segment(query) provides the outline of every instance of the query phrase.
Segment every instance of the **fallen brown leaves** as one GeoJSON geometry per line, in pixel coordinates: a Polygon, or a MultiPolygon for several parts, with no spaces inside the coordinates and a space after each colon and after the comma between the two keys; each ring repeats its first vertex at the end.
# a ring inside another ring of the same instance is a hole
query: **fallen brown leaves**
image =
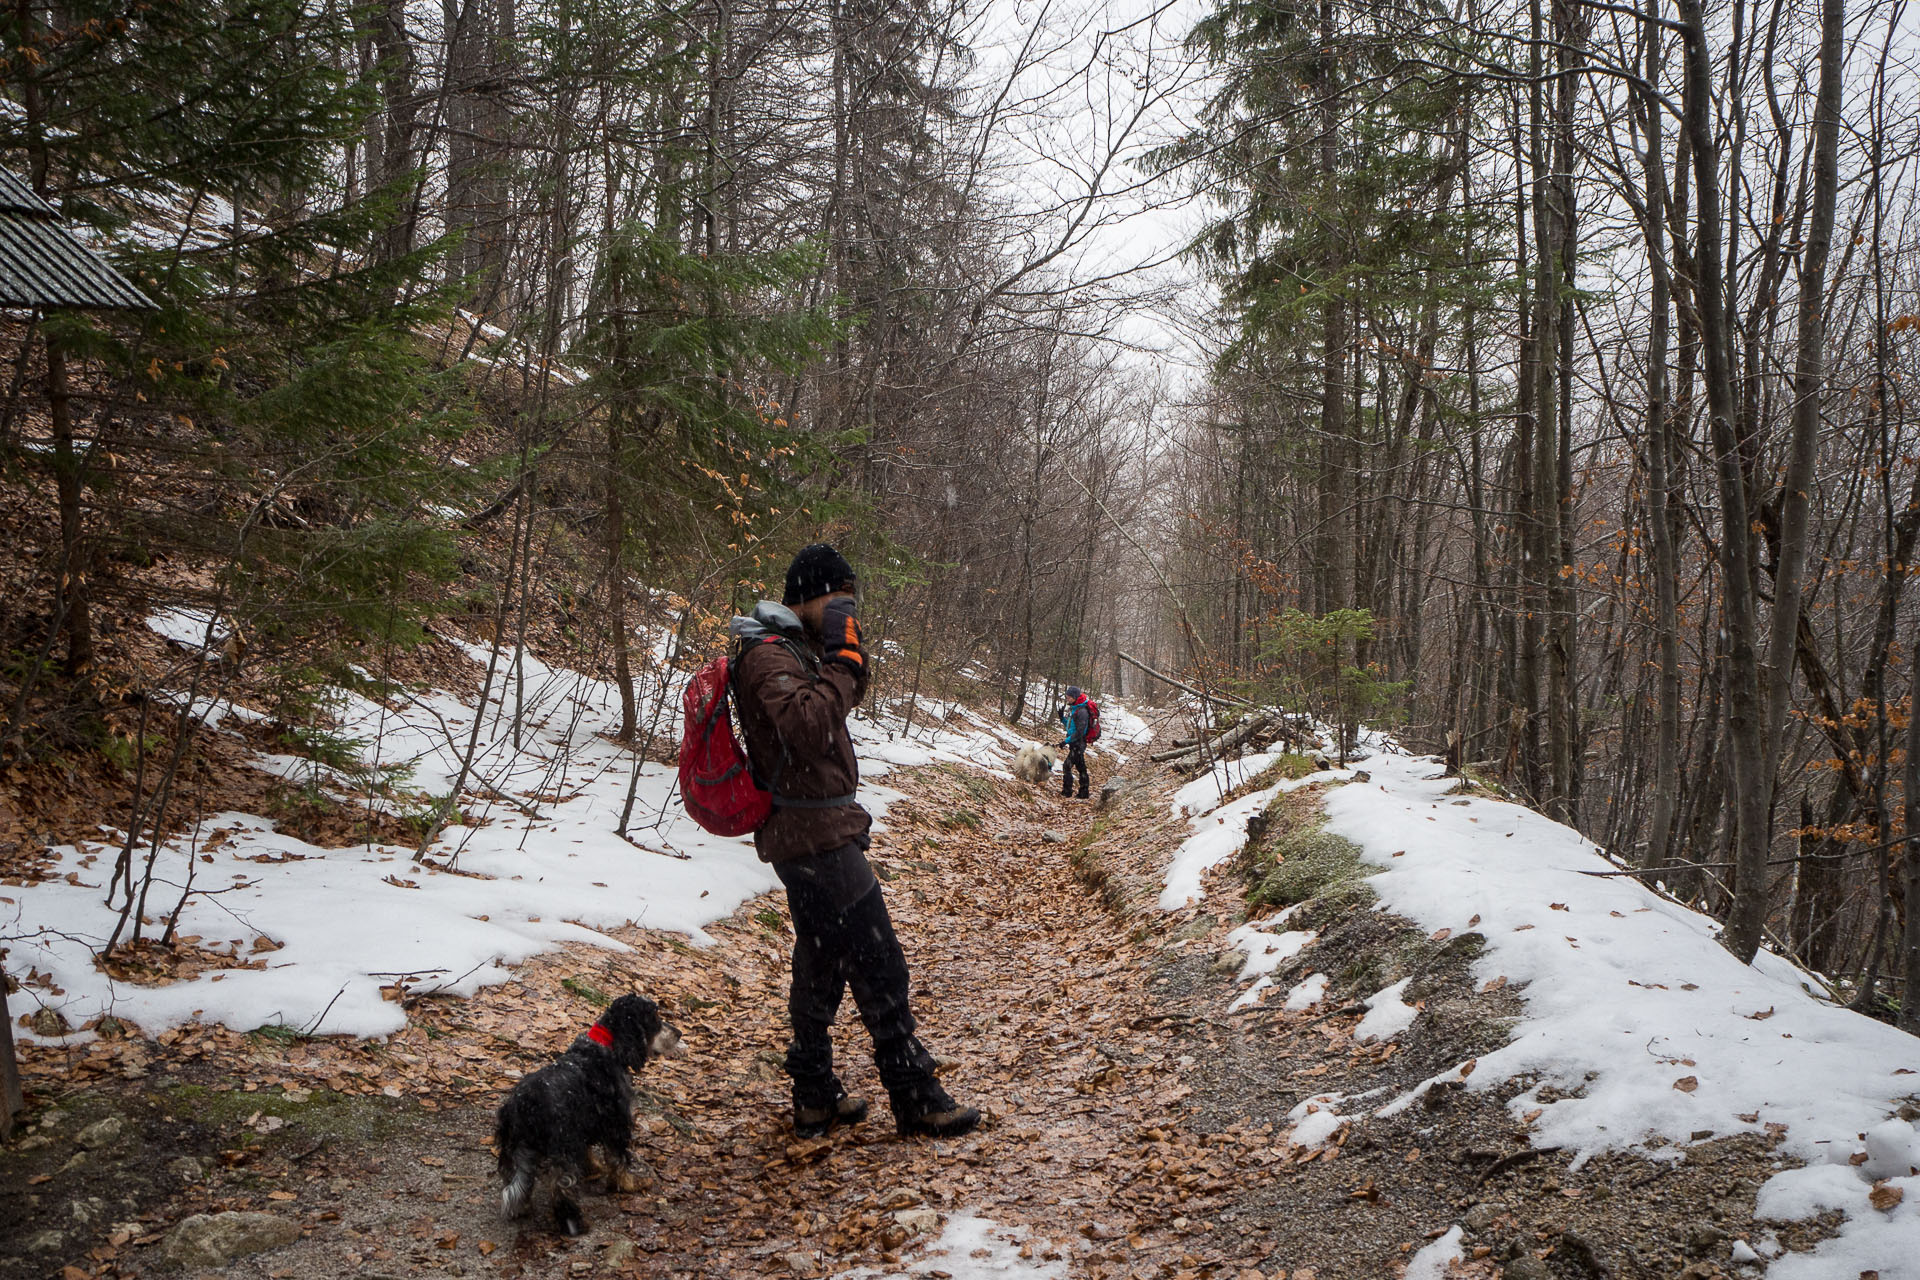
{"type": "MultiPolygon", "coordinates": [[[[423,1110],[490,1109],[519,1076],[547,1061],[593,1020],[606,998],[633,989],[656,996],[689,1042],[690,1058],[651,1066],[640,1076],[635,1148],[644,1165],[590,1211],[597,1239],[627,1246],[599,1255],[603,1272],[656,1275],[696,1258],[700,1275],[829,1275],[859,1265],[903,1266],[962,1209],[1029,1231],[1022,1255],[1066,1262],[1074,1276],[1287,1276],[1266,1258],[1273,1240],[1228,1229],[1221,1218],[1256,1171],[1323,1167],[1341,1157],[1350,1128],[1311,1148],[1291,1148],[1274,1124],[1243,1120],[1203,1133],[1185,1066],[1222,1032],[1207,1015],[1159,1018],[1141,989],[1163,958],[1161,937],[1136,939],[1077,880],[1070,863],[1095,814],[1041,792],[934,767],[888,783],[910,789],[871,853],[909,959],[922,1038],[945,1060],[948,1088],[989,1113],[981,1133],[955,1142],[906,1141],[895,1136],[850,999],[836,1032],[845,1083],[875,1101],[869,1122],[811,1143],[793,1140],[784,1072],[788,923],[779,895],[753,902],[709,929],[720,945],[695,949],[678,936],[623,929],[624,954],[579,945],[537,959],[470,1001],[431,995],[432,975],[393,975],[392,996],[409,1010],[410,1026],[384,1043],[322,1041],[191,1026],[157,1037],[28,1050],[32,1076],[138,1078],[164,1059],[280,1103],[319,1092],[403,1099],[423,1110]]],[[[1302,1092],[1356,1054],[1377,1063],[1400,1051],[1392,1042],[1355,1051],[1346,1029],[1327,1024],[1272,1052],[1299,1055],[1302,1092]]],[[[261,1188],[222,1204],[307,1211],[316,1230],[327,1229],[325,1197],[266,1182],[294,1166],[257,1159],[243,1143],[227,1154],[261,1188]]],[[[426,1213],[411,1228],[419,1250],[495,1254],[496,1244],[426,1213]]],[[[549,1274],[540,1236],[501,1238],[497,1260],[514,1273],[549,1274]]],[[[353,1241],[352,1265],[388,1260],[399,1241],[353,1241]]],[[[1343,1181],[1364,1213],[1384,1200],[1372,1179],[1343,1181]]],[[[226,963],[257,964],[252,945],[220,943],[226,963]]],[[[490,1201],[494,1188],[469,1183],[435,1194],[490,1201]]],[[[1147,825],[1148,839],[1177,838],[1185,824],[1147,825]]],[[[1131,829],[1104,837],[1121,856],[1131,829]]]]}

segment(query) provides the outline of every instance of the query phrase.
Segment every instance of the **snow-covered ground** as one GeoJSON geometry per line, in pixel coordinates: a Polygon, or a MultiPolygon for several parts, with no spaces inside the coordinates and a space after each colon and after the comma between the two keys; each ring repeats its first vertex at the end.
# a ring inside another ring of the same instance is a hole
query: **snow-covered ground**
{"type": "MultiPolygon", "coordinates": [[[[221,813],[161,847],[144,915],[159,921],[192,886],[177,931],[203,949],[230,954],[261,967],[217,970],[160,986],[114,980],[92,962],[117,918],[105,891],[118,848],[115,832],[53,851],[54,873],[31,887],[0,887],[0,935],[10,948],[9,970],[51,979],[15,997],[15,1013],[38,1000],[58,1010],[73,1027],[109,1012],[151,1033],[192,1020],[244,1029],[279,1024],[311,1034],[386,1035],[405,1025],[393,985],[466,994],[509,978],[508,966],[572,940],[620,950],[606,932],[631,922],[710,942],[703,927],[778,883],[747,840],[712,837],[686,818],[674,790],[675,770],[651,763],[634,771],[634,756],[603,736],[617,724],[620,700],[613,685],[503,651],[489,702],[478,710],[478,745],[460,804],[468,822],[450,827],[430,852],[436,866],[413,863],[411,849],[375,844],[325,850],[278,831],[269,817],[221,813]],[[625,838],[616,832],[631,793],[632,809],[625,838]]],[[[410,805],[450,792],[475,723],[476,707],[449,693],[405,693],[385,704],[342,691],[333,708],[368,769],[397,770],[410,805]]],[[[891,769],[947,760],[997,769],[1026,740],[963,709],[921,706],[910,736],[897,718],[857,716],[851,728],[863,766],[861,798],[879,821],[899,793],[875,782],[891,769]]],[[[266,754],[259,763],[296,783],[347,797],[336,774],[304,757],[266,754]]],[[[207,634],[206,615],[176,609],[154,616],[154,630],[193,650],[207,634]]],[[[678,684],[651,692],[648,709],[664,708],[657,731],[678,734],[678,684]]],[[[206,721],[259,717],[240,708],[194,708],[206,721]]],[[[470,646],[469,655],[485,665],[489,651],[470,646]]]]}
{"type": "Polygon", "coordinates": [[[1215,763],[1210,770],[1182,786],[1174,795],[1171,805],[1173,817],[1189,817],[1206,813],[1217,807],[1224,796],[1259,774],[1280,759],[1282,752],[1259,752],[1215,763]]]}
{"type": "MultiPolygon", "coordinates": [[[[1537,1146],[1571,1150],[1577,1163],[1608,1150],[1630,1147],[1658,1160],[1684,1160],[1696,1134],[1780,1133],[1782,1153],[1808,1163],[1776,1174],[1758,1194],[1759,1216],[1786,1221],[1837,1208],[1848,1216],[1842,1232],[1810,1253],[1780,1255],[1766,1273],[1777,1280],[1849,1277],[1876,1270],[1883,1280],[1920,1277],[1920,1136],[1897,1112],[1920,1098],[1920,1040],[1828,1002],[1811,979],[1785,959],[1765,953],[1749,968],[1718,945],[1718,924],[1614,872],[1619,869],[1579,834],[1518,805],[1455,793],[1435,761],[1382,752],[1367,761],[1371,781],[1334,789],[1328,795],[1329,830],[1356,842],[1381,872],[1368,880],[1384,907],[1429,930],[1480,931],[1488,940],[1474,973],[1484,983],[1503,978],[1521,988],[1527,1011],[1506,1047],[1478,1059],[1465,1084],[1480,1091],[1523,1075],[1539,1082],[1509,1104],[1537,1146]],[[1548,1101],[1537,1095],[1549,1085],[1564,1095],[1548,1101]]],[[[1375,996],[1367,1022],[1402,1023],[1414,1013],[1391,988],[1375,996]]]]}
{"type": "Polygon", "coordinates": [[[1244,846],[1249,822],[1264,811],[1277,796],[1316,783],[1342,780],[1352,776],[1351,771],[1340,769],[1316,772],[1297,779],[1286,779],[1221,806],[1221,796],[1247,778],[1238,761],[1226,762],[1182,789],[1174,803],[1175,815],[1190,813],[1190,833],[1170,862],[1158,906],[1170,912],[1205,898],[1202,883],[1205,872],[1234,855],[1244,846]]]}

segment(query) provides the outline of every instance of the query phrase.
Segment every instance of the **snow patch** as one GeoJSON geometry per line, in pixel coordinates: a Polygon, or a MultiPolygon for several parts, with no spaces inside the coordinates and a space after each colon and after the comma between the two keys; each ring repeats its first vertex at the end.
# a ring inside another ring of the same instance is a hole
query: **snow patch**
{"type": "MultiPolygon", "coordinates": [[[[178,933],[200,938],[199,946],[264,966],[215,970],[161,987],[116,982],[92,963],[115,925],[105,885],[118,845],[86,842],[49,851],[54,864],[43,883],[3,891],[0,928],[12,950],[8,967],[46,972],[65,995],[42,998],[76,1027],[109,1012],[153,1034],[193,1020],[247,1030],[270,1024],[318,1035],[384,1036],[405,1026],[404,1007],[381,994],[391,984],[464,996],[511,977],[508,967],[568,942],[623,949],[608,932],[632,924],[684,934],[698,946],[713,942],[704,927],[779,883],[747,840],[711,836],[692,822],[677,801],[675,769],[644,762],[606,736],[617,727],[621,700],[614,685],[545,664],[528,652],[501,651],[484,705],[440,691],[398,691],[388,703],[336,690],[337,741],[356,746],[360,767],[396,778],[393,796],[371,801],[338,790],[344,805],[418,810],[451,791],[477,717],[477,746],[455,817],[429,855],[461,875],[412,861],[412,848],[375,844],[329,849],[304,843],[257,814],[222,813],[163,843],[155,856],[148,916],[154,924],[193,887],[181,911],[178,933]],[[626,836],[616,832],[631,794],[626,836]]],[[[986,756],[997,741],[983,731],[861,720],[853,732],[867,777],[893,764],[986,756]]],[[[160,611],[149,622],[158,633],[197,650],[207,634],[208,612],[185,608],[160,611]]],[[[676,726],[681,676],[646,684],[640,722],[676,726]]],[[[337,790],[334,772],[301,756],[257,756],[269,771],[337,790]]],[[[902,793],[862,782],[861,798],[879,818],[902,793]]],[[[209,725],[245,709],[197,703],[195,710],[209,725]]],[[[483,666],[494,656],[484,646],[459,646],[483,666]]]]}
{"type": "Polygon", "coordinates": [[[1314,1006],[1323,1000],[1329,984],[1329,976],[1323,973],[1314,973],[1290,990],[1284,1005],[1285,1009],[1295,1011],[1303,1010],[1314,1006]]]}
{"type": "Polygon", "coordinates": [[[1099,746],[1111,740],[1127,744],[1146,744],[1154,738],[1154,731],[1143,719],[1116,701],[1101,701],[1102,734],[1099,746]]]}
{"type": "Polygon", "coordinates": [[[1412,1025],[1419,1010],[1414,1006],[1403,1002],[1400,998],[1411,981],[1408,977],[1376,993],[1365,1001],[1367,1012],[1352,1034],[1356,1043],[1390,1040],[1412,1025]]]}
{"type": "Polygon", "coordinates": [[[941,1235],[931,1243],[925,1256],[902,1269],[886,1271],[865,1267],[839,1273],[834,1280],[907,1280],[911,1277],[946,1276],[956,1280],[990,1280],[994,1277],[1032,1277],[1041,1280],[1063,1280],[1067,1274],[1065,1262],[1021,1257],[1020,1250],[1032,1234],[1024,1227],[1002,1225],[970,1209],[957,1212],[949,1218],[941,1235]]]}
{"type": "Polygon", "coordinates": [[[1409,1261],[1402,1280],[1444,1280],[1450,1265],[1464,1256],[1462,1244],[1463,1227],[1455,1225],[1443,1235],[1417,1251],[1409,1261]]]}
{"type": "Polygon", "coordinates": [[[1165,886],[1158,901],[1163,911],[1176,910],[1204,897],[1202,878],[1205,872],[1238,852],[1244,844],[1250,820],[1262,812],[1281,789],[1275,785],[1239,799],[1213,813],[1190,820],[1192,834],[1182,844],[1168,867],[1165,886]]]}
{"type": "Polygon", "coordinates": [[[1217,762],[1210,771],[1183,785],[1175,794],[1171,803],[1172,816],[1176,818],[1197,816],[1213,811],[1228,792],[1257,776],[1281,757],[1278,753],[1258,753],[1217,762]]]}
{"type": "Polygon", "coordinates": [[[1374,1112],[1374,1118],[1386,1118],[1399,1114],[1421,1099],[1436,1085],[1464,1082],[1477,1064],[1475,1059],[1469,1059],[1449,1070],[1425,1080],[1374,1112]]]}
{"type": "Polygon", "coordinates": [[[1335,1092],[1316,1095],[1297,1104],[1289,1113],[1287,1119],[1295,1125],[1286,1138],[1294,1146],[1307,1148],[1320,1147],[1337,1134],[1342,1127],[1349,1122],[1349,1117],[1338,1114],[1337,1107],[1345,1099],[1343,1094],[1335,1092]]]}
{"type": "Polygon", "coordinates": [[[1253,985],[1234,999],[1228,1006],[1228,1013],[1233,1013],[1260,1004],[1263,993],[1273,986],[1272,979],[1263,975],[1255,981],[1253,985]]]}
{"type": "Polygon", "coordinates": [[[1317,933],[1309,931],[1268,932],[1265,926],[1281,924],[1295,909],[1291,907],[1274,917],[1240,926],[1229,933],[1226,940],[1229,946],[1241,951],[1246,958],[1238,978],[1243,981],[1249,978],[1270,974],[1282,964],[1296,955],[1317,938],[1317,933]]]}
{"type": "Polygon", "coordinates": [[[147,618],[147,627],[168,641],[192,652],[200,653],[209,659],[217,659],[221,649],[231,635],[231,629],[224,619],[207,609],[181,606],[158,610],[147,618]]]}
{"type": "MultiPolygon", "coordinates": [[[[1826,1001],[1818,982],[1782,958],[1763,951],[1753,966],[1743,966],[1718,944],[1718,924],[1638,884],[1578,833],[1520,806],[1457,791],[1437,761],[1404,756],[1383,741],[1369,762],[1370,783],[1331,790],[1326,799],[1329,831],[1353,841],[1382,872],[1368,880],[1383,906],[1428,930],[1479,931],[1488,941],[1473,970],[1477,980],[1505,977],[1522,993],[1526,1011],[1505,1047],[1481,1057],[1467,1087],[1481,1091],[1526,1074],[1562,1093],[1548,1102],[1532,1089],[1511,1102],[1516,1119],[1539,1107],[1532,1144],[1571,1151],[1576,1167],[1603,1151],[1656,1147],[1682,1158],[1695,1132],[1718,1137],[1785,1126],[1780,1152],[1810,1165],[1778,1174],[1759,1193],[1762,1210],[1781,1216],[1833,1207],[1849,1215],[1840,1233],[1808,1253],[1782,1256],[1767,1273],[1782,1280],[1880,1270],[1883,1276],[1920,1276],[1920,1187],[1889,1212],[1870,1208],[1871,1176],[1844,1161],[1915,1092],[1920,1040],[1826,1001]]],[[[1884,1130],[1885,1157],[1896,1160],[1902,1134],[1884,1130]]]]}

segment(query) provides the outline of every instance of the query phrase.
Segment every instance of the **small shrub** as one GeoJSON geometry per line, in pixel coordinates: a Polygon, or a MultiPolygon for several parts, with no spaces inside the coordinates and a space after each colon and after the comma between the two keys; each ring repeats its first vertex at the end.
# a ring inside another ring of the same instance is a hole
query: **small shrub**
{"type": "Polygon", "coordinates": [[[100,741],[99,748],[103,757],[122,771],[128,773],[134,772],[141,753],[151,756],[164,745],[165,740],[157,734],[146,735],[144,743],[134,736],[109,731],[100,741]]]}

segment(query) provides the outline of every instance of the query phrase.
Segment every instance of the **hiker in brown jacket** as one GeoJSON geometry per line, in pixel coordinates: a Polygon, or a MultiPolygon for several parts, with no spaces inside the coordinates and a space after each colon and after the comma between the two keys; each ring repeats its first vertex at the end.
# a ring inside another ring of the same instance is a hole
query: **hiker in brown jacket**
{"type": "Polygon", "coordinates": [[[785,1064],[792,1081],[795,1129],[804,1138],[864,1119],[869,1104],[847,1094],[834,1071],[830,1029],[849,986],[873,1042],[876,1067],[901,1132],[951,1137],[971,1130],[980,1119],[978,1109],[957,1105],[935,1078],[933,1058],[915,1036],[906,963],[866,854],[871,818],[857,802],[858,764],[845,717],[864,697],[869,676],[857,618],[854,569],[831,546],[815,543],[799,551],[787,573],[783,606],[764,601],[731,627],[740,649],[735,664],[735,706],[756,782],[773,794],[773,813],[755,835],[757,854],[773,866],[786,889],[795,936],[789,1006],[793,1034],[785,1064]]]}

